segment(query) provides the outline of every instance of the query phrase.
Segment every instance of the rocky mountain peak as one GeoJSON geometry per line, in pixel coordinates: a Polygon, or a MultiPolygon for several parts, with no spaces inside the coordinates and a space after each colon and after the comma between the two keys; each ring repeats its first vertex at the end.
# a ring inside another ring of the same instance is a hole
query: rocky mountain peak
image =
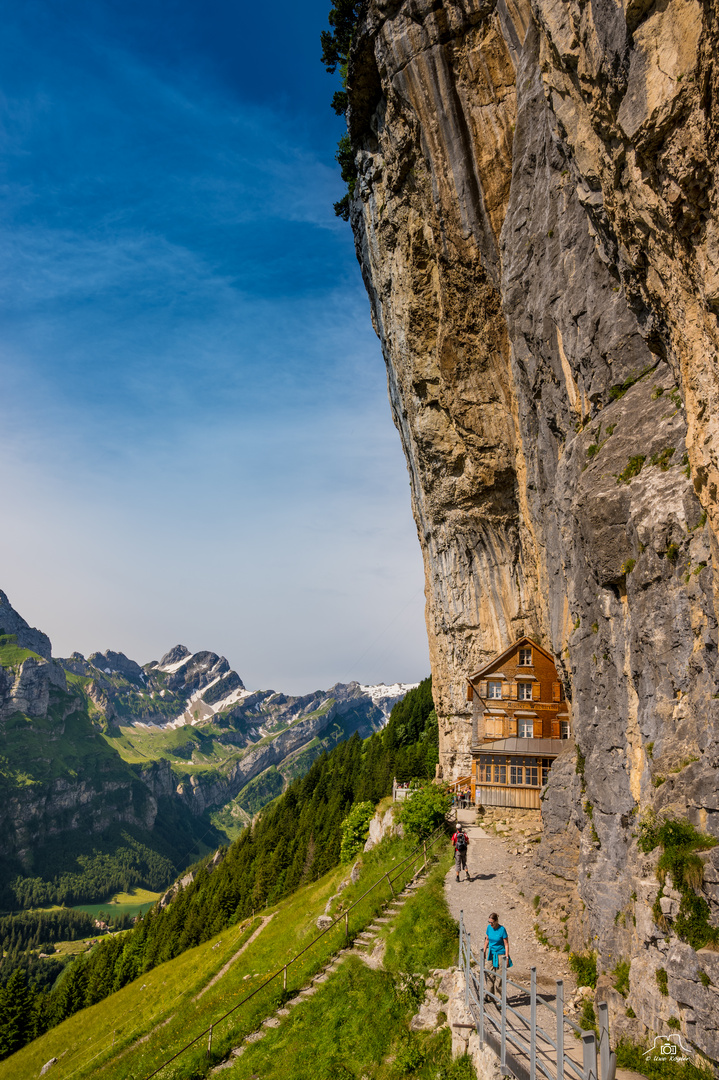
{"type": "MultiPolygon", "coordinates": [[[[89,662],[107,675],[117,673],[132,681],[141,683],[145,679],[141,666],[122,653],[118,653],[108,649],[103,653],[94,653],[90,655],[89,662]]],[[[73,657],[78,656],[81,654],[73,654],[73,657]]]]}
{"type": "Polygon", "coordinates": [[[165,668],[179,663],[192,655],[186,647],[178,644],[163,655],[157,667],[165,668]]]}
{"type": "Polygon", "coordinates": [[[15,635],[17,644],[23,648],[28,649],[49,661],[51,657],[51,643],[49,637],[39,630],[30,626],[12,606],[6,594],[0,589],[0,633],[15,635]]]}

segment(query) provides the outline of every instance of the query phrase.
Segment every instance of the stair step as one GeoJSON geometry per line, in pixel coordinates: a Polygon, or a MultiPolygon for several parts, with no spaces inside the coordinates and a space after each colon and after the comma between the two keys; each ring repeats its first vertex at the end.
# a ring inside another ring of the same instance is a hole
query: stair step
{"type": "Polygon", "coordinates": [[[327,982],[329,979],[329,975],[325,974],[314,977],[313,984],[318,984],[327,982]]]}
{"type": "Polygon", "coordinates": [[[253,1033],[247,1036],[245,1040],[246,1043],[254,1043],[260,1041],[265,1036],[266,1032],[261,1030],[253,1033]]]}
{"type": "Polygon", "coordinates": [[[280,1008],[279,1010],[278,1008],[276,1015],[279,1016],[286,1016],[290,1015],[290,1010],[286,1008],[280,1008]]]}
{"type": "Polygon", "coordinates": [[[270,1028],[276,1028],[280,1026],[281,1021],[276,1017],[268,1017],[263,1023],[263,1027],[270,1028]]]}
{"type": "Polygon", "coordinates": [[[309,986],[301,991],[299,995],[301,999],[309,997],[314,995],[317,991],[317,987],[313,986],[309,986]]]}
{"type": "Polygon", "coordinates": [[[287,1002],[287,1006],[293,1007],[301,1003],[304,1000],[299,993],[292,999],[287,1002]]]}
{"type": "Polygon", "coordinates": [[[391,918],[387,917],[380,917],[375,919],[375,924],[386,924],[392,922],[391,918]]]}

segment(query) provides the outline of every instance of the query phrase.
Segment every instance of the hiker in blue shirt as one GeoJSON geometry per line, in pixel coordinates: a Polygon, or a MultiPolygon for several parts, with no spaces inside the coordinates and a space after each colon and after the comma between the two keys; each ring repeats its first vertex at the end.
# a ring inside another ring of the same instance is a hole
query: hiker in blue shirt
{"type": "Polygon", "coordinates": [[[489,917],[489,923],[487,927],[484,945],[485,960],[489,957],[490,963],[485,965],[485,977],[491,992],[497,996],[501,995],[501,956],[506,954],[507,960],[507,966],[511,966],[509,938],[506,930],[499,922],[497,912],[492,912],[489,917]]]}

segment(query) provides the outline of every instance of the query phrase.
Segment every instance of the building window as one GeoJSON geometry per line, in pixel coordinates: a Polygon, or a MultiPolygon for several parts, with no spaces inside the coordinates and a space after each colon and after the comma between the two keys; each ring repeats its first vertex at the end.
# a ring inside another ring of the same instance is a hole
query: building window
{"type": "Polygon", "coordinates": [[[487,685],[487,696],[491,699],[501,699],[501,683],[496,681],[489,681],[487,685]]]}
{"type": "Polygon", "coordinates": [[[518,722],[518,738],[533,738],[533,720],[524,720],[520,719],[518,722]]]}
{"type": "Polygon", "coordinates": [[[536,786],[538,785],[538,772],[537,767],[529,767],[525,769],[525,783],[529,785],[536,786]]]}
{"type": "Polygon", "coordinates": [[[549,762],[543,760],[542,765],[542,785],[546,785],[548,781],[549,767],[549,762]]]}
{"type": "Polygon", "coordinates": [[[524,648],[519,650],[519,666],[532,666],[532,652],[531,648],[524,648]]]}
{"type": "Polygon", "coordinates": [[[519,682],[517,685],[518,700],[532,700],[532,684],[528,682],[519,682]]]}
{"type": "Polygon", "coordinates": [[[506,766],[502,765],[494,764],[494,783],[506,784],[506,766]]]}
{"type": "Polygon", "coordinates": [[[570,739],[570,725],[568,721],[560,721],[560,735],[561,739],[570,739]]]}

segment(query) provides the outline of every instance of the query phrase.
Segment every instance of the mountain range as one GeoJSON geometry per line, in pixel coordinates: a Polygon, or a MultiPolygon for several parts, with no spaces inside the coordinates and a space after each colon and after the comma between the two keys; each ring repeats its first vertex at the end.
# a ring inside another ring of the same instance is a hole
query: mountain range
{"type": "Polygon", "coordinates": [[[368,686],[353,682],[299,696],[248,689],[226,659],[210,651],[193,652],[178,644],[158,660],[141,665],[118,651],[53,658],[49,637],[27,623],[0,590],[0,793],[0,867],[5,885],[0,901],[5,907],[105,898],[110,888],[142,883],[158,889],[193,858],[237,835],[254,814],[283,791],[289,781],[304,774],[318,755],[355,731],[364,737],[384,726],[393,705],[411,688],[410,684],[368,686]]]}

